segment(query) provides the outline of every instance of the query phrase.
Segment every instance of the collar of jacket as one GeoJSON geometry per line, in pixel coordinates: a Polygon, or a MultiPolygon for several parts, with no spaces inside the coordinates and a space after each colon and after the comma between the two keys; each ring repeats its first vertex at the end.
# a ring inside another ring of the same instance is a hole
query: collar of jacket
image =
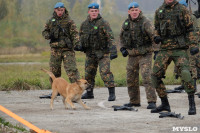
{"type": "Polygon", "coordinates": [[[61,17],[58,17],[55,11],[53,13],[53,18],[57,19],[57,20],[66,18],[70,15],[68,15],[68,11],[66,9],[65,12],[61,17]]]}
{"type": "Polygon", "coordinates": [[[93,20],[92,21],[89,14],[87,18],[88,20],[90,22],[96,21],[102,18],[100,14],[98,14],[97,18],[93,20]]]}
{"type": "Polygon", "coordinates": [[[139,15],[136,19],[132,19],[130,15],[128,15],[128,19],[134,22],[137,22],[141,20],[143,16],[142,10],[139,15]]]}
{"type": "Polygon", "coordinates": [[[172,8],[179,3],[177,2],[179,1],[175,0],[171,3],[170,4],[166,4],[164,1],[164,4],[163,4],[165,8],[172,8]]]}

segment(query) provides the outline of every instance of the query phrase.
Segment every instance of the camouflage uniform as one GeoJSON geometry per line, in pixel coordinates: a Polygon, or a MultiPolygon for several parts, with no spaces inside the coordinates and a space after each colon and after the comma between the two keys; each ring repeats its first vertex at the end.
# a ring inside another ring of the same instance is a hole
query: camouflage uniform
{"type": "Polygon", "coordinates": [[[58,17],[56,13],[54,11],[53,16],[50,20],[47,21],[44,31],[42,33],[45,39],[49,40],[50,38],[51,55],[50,60],[50,70],[56,77],[60,77],[61,75],[61,66],[63,60],[64,67],[66,72],[68,76],[70,81],[73,82],[77,81],[79,78],[79,74],[78,70],[76,66],[75,52],[73,51],[73,47],[79,43],[79,38],[75,23],[70,18],[67,11],[66,9],[65,12],[62,17],[58,17]]]}
{"type": "Polygon", "coordinates": [[[192,40],[193,36],[191,30],[193,30],[192,27],[192,21],[188,11],[183,5],[178,4],[178,2],[174,0],[173,5],[166,5],[165,3],[156,11],[155,18],[155,27],[156,33],[157,35],[162,37],[162,43],[160,47],[160,51],[158,55],[154,64],[152,77],[152,81],[157,91],[159,96],[162,97],[166,96],[165,87],[163,83],[162,78],[164,77],[166,70],[168,66],[171,62],[173,60],[178,69],[181,73],[181,78],[187,93],[191,93],[191,94],[195,92],[194,83],[194,82],[191,77],[187,52],[188,46],[189,45],[185,43],[188,39],[192,44],[196,44],[194,40],[192,40]],[[188,37],[186,39],[184,35],[188,37]],[[176,16],[179,15],[179,17],[176,16]]]}
{"type": "Polygon", "coordinates": [[[81,46],[86,54],[85,69],[85,79],[93,86],[92,91],[95,85],[95,77],[97,70],[98,64],[99,66],[99,70],[101,77],[104,82],[105,86],[109,88],[113,88],[115,87],[114,82],[114,77],[111,71],[110,70],[110,56],[108,55],[113,55],[117,56],[117,50],[115,45],[113,45],[113,38],[114,40],[113,34],[108,22],[107,22],[102,18],[100,14],[99,14],[97,18],[91,21],[89,15],[87,18],[81,25],[80,30],[80,34],[81,46]]]}
{"type": "Polygon", "coordinates": [[[130,103],[135,104],[140,104],[140,100],[139,79],[139,69],[141,69],[141,73],[143,81],[143,84],[145,88],[146,94],[146,96],[148,103],[152,102],[156,103],[156,97],[155,90],[152,86],[151,82],[151,76],[152,56],[152,46],[153,32],[153,28],[150,22],[147,18],[143,16],[142,12],[141,12],[137,19],[132,20],[130,16],[130,14],[123,24],[121,31],[120,36],[121,47],[126,48],[129,54],[127,65],[126,70],[127,68],[127,78],[128,92],[130,99],[130,103]]]}
{"type": "MultiPolygon", "coordinates": [[[[191,55],[190,53],[190,49],[188,49],[187,53],[188,53],[190,65],[191,67],[192,78],[195,79],[200,78],[200,53],[199,53],[195,55],[191,55]]],[[[192,15],[192,19],[194,23],[193,25],[194,29],[194,35],[196,36],[197,42],[198,44],[200,40],[199,37],[199,32],[200,26],[198,26],[198,23],[196,17],[192,15]]],[[[178,73],[178,70],[176,66],[174,66],[174,70],[176,77],[180,77],[180,73],[178,73]]]]}
{"type": "Polygon", "coordinates": [[[175,0],[171,4],[167,4],[164,2],[162,6],[155,12],[155,36],[154,40],[158,43],[156,38],[162,38],[158,40],[161,41],[160,50],[158,54],[154,63],[152,77],[152,82],[154,87],[155,87],[158,94],[161,99],[162,104],[155,109],[151,110],[151,113],[158,113],[162,111],[171,111],[167,96],[166,89],[164,84],[162,80],[165,76],[165,73],[169,64],[173,61],[177,68],[181,76],[181,80],[185,90],[188,93],[189,107],[188,115],[196,115],[196,110],[194,98],[195,89],[194,82],[191,75],[190,71],[189,60],[187,50],[191,46],[190,53],[196,54],[196,52],[192,52],[197,49],[195,38],[193,34],[193,23],[189,12],[185,6],[180,4],[175,0]]]}

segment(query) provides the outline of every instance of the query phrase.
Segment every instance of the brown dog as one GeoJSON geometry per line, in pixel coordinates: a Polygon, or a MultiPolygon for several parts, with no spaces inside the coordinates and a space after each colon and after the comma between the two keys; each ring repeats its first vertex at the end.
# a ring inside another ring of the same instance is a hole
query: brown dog
{"type": "Polygon", "coordinates": [[[76,102],[80,104],[86,109],[91,109],[88,107],[82,102],[81,97],[84,90],[90,88],[91,86],[86,80],[82,79],[81,79],[74,83],[69,83],[64,79],[60,77],[58,78],[56,78],[54,74],[48,70],[42,69],[41,70],[47,73],[52,79],[53,80],[52,87],[53,92],[52,93],[50,106],[52,110],[53,108],[53,102],[58,93],[63,96],[63,104],[64,104],[66,109],[68,109],[67,104],[68,104],[73,108],[71,109],[76,109],[73,103],[71,102],[76,102]]]}

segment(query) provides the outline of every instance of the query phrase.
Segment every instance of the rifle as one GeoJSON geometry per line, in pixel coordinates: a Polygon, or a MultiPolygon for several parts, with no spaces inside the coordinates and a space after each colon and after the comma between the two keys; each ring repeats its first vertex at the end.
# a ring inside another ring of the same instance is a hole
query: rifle
{"type": "Polygon", "coordinates": [[[136,112],[139,110],[132,107],[122,106],[114,105],[112,106],[114,109],[114,111],[123,110],[135,111],[136,112]]]}
{"type": "Polygon", "coordinates": [[[167,88],[166,93],[181,93],[185,91],[183,90],[176,90],[172,89],[174,90],[170,89],[168,89],[167,88]]]}
{"type": "Polygon", "coordinates": [[[158,114],[160,114],[159,118],[170,117],[178,118],[179,119],[183,119],[184,117],[185,116],[181,116],[180,112],[179,114],[177,114],[174,112],[161,112],[158,114]]]}
{"type": "Polygon", "coordinates": [[[58,25],[59,31],[60,29],[67,38],[66,40],[65,38],[65,41],[69,49],[70,48],[71,49],[73,47],[71,42],[69,38],[68,39],[68,35],[65,29],[63,28],[58,24],[57,27],[58,25]]]}

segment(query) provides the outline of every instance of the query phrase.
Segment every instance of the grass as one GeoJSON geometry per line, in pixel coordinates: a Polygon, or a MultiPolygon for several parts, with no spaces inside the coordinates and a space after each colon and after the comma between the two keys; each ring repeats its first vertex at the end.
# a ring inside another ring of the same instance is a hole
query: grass
{"type": "MultiPolygon", "coordinates": [[[[9,122],[7,122],[4,118],[0,117],[0,124],[2,124],[2,125],[12,129],[16,129],[16,133],[19,132],[28,132],[26,129],[19,125],[14,125],[9,122]]],[[[1,126],[0,128],[0,133],[1,131],[1,126]]]]}
{"type": "MultiPolygon", "coordinates": [[[[50,89],[49,78],[49,76],[40,70],[42,68],[49,69],[49,59],[50,55],[49,52],[44,52],[40,54],[35,54],[13,55],[0,55],[0,61],[1,63],[24,62],[39,62],[35,64],[20,64],[0,65],[0,90],[8,91],[11,90],[20,90],[41,89],[50,89]]],[[[111,70],[113,73],[115,81],[116,86],[126,86],[126,70],[127,58],[123,58],[119,52],[118,54],[118,58],[112,61],[111,62],[111,70]]],[[[180,84],[180,80],[178,80],[174,79],[174,74],[173,69],[174,65],[175,64],[171,63],[166,73],[166,78],[164,79],[164,83],[167,84],[180,84]]],[[[78,69],[82,78],[84,76],[85,58],[85,54],[77,51],[76,56],[78,69]]],[[[97,86],[95,87],[101,87],[105,85],[101,79],[99,72],[97,72],[95,85],[97,86]]],[[[62,77],[69,81],[63,66],[62,67],[62,77]]],[[[142,86],[142,80],[140,75],[140,83],[142,86]]]]}

